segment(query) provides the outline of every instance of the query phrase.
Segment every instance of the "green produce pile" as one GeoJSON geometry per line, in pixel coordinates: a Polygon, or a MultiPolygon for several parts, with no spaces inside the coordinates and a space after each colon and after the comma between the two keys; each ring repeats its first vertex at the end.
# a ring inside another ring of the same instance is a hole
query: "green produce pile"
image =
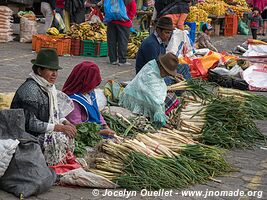
{"type": "Polygon", "coordinates": [[[116,179],[118,184],[128,189],[139,190],[145,188],[151,190],[157,190],[163,188],[184,188],[191,184],[199,183],[207,180],[213,176],[219,175],[231,171],[232,169],[228,163],[223,159],[218,149],[206,147],[199,145],[186,145],[181,154],[175,157],[165,157],[161,158],[147,157],[146,155],[135,152],[130,153],[128,158],[125,162],[124,174],[116,179]]]}
{"type": "Polygon", "coordinates": [[[122,136],[134,136],[138,134],[138,133],[142,133],[149,132],[147,131],[153,132],[156,130],[153,126],[152,122],[151,122],[146,118],[142,116],[132,117],[128,119],[127,119],[121,115],[117,114],[117,116],[111,116],[111,115],[107,113],[104,113],[102,114],[105,120],[109,127],[117,133],[117,135],[122,136]]]}
{"type": "Polygon", "coordinates": [[[233,148],[252,147],[257,140],[264,140],[264,136],[259,130],[248,112],[246,112],[246,106],[242,103],[231,98],[223,98],[214,100],[207,106],[206,113],[206,122],[204,128],[200,137],[200,141],[203,143],[213,145],[219,145],[225,148],[233,148]]]}
{"type": "Polygon", "coordinates": [[[75,147],[74,154],[78,157],[82,157],[86,154],[86,150],[85,148],[86,146],[93,147],[97,144],[102,140],[102,138],[98,133],[100,130],[100,125],[94,123],[84,122],[86,123],[82,123],[76,126],[77,130],[77,134],[75,137],[75,147]]]}

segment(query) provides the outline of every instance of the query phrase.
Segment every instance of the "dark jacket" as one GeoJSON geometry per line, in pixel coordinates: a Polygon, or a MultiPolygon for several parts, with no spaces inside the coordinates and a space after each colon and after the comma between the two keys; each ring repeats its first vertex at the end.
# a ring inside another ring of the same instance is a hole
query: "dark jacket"
{"type": "Polygon", "coordinates": [[[257,28],[262,27],[263,23],[263,20],[261,16],[259,15],[255,16],[252,12],[248,17],[250,21],[250,28],[253,29],[259,29],[257,28]]]}
{"type": "Polygon", "coordinates": [[[171,14],[189,13],[189,5],[191,1],[192,0],[174,0],[176,1],[170,0],[157,0],[155,3],[155,8],[157,11],[157,18],[158,18],[164,15],[171,14]]]}
{"type": "Polygon", "coordinates": [[[38,136],[45,133],[48,125],[49,117],[49,101],[48,94],[41,89],[40,87],[33,79],[29,78],[22,84],[16,92],[11,105],[11,109],[22,109],[24,110],[25,118],[25,131],[35,136],[38,136]]]}
{"type": "Polygon", "coordinates": [[[70,19],[71,23],[75,23],[79,24],[85,21],[85,13],[84,0],[65,0],[65,10],[69,12],[70,14],[70,19]]]}
{"type": "Polygon", "coordinates": [[[164,45],[165,44],[160,44],[157,38],[154,34],[151,34],[150,36],[143,41],[138,51],[136,59],[136,74],[140,71],[145,64],[151,60],[155,59],[157,60],[160,54],[164,54],[166,53],[166,49],[164,45]]]}
{"type": "Polygon", "coordinates": [[[55,11],[56,5],[56,0],[42,0],[42,2],[46,2],[49,3],[53,11],[54,9],[55,11]]]}

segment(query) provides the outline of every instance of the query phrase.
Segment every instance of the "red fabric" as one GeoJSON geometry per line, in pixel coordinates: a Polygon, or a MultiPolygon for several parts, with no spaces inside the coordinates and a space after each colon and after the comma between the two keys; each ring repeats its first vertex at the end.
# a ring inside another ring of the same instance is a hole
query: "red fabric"
{"type": "Polygon", "coordinates": [[[94,89],[100,84],[102,80],[98,66],[94,63],[92,62],[84,61],[74,67],[71,73],[67,79],[63,87],[62,91],[68,95],[71,95],[75,93],[80,93],[85,94],[83,93],[88,93],[94,89]]]}
{"type": "Polygon", "coordinates": [[[121,26],[132,27],[132,21],[136,13],[136,1],[134,0],[132,2],[127,5],[126,4],[126,8],[127,14],[130,20],[126,21],[114,20],[110,23],[118,24],[123,25],[121,26]]]}
{"type": "Polygon", "coordinates": [[[177,99],[169,109],[164,112],[166,113],[164,114],[169,115],[170,112],[179,105],[179,100],[177,99]]]}
{"type": "Polygon", "coordinates": [[[262,12],[265,6],[267,6],[267,0],[253,0],[252,3],[253,7],[255,7],[259,8],[261,12],[262,12]]]}
{"type": "Polygon", "coordinates": [[[76,158],[72,152],[68,152],[66,155],[65,160],[60,163],[56,165],[52,166],[49,166],[49,168],[53,169],[56,173],[57,174],[62,174],[69,171],[74,169],[81,168],[81,166],[76,160],[76,158]]]}
{"type": "Polygon", "coordinates": [[[64,8],[64,1],[66,0],[56,0],[56,8],[64,8]]]}

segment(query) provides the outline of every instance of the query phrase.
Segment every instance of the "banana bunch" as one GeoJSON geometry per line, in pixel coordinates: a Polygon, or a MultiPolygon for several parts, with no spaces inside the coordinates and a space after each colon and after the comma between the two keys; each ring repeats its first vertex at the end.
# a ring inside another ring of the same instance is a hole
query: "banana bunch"
{"type": "Polygon", "coordinates": [[[230,8],[236,13],[239,18],[243,18],[244,11],[245,12],[249,12],[252,10],[248,7],[244,6],[238,6],[240,5],[236,6],[232,6],[228,7],[230,8]]]}
{"type": "Polygon", "coordinates": [[[54,27],[52,27],[48,29],[46,33],[49,35],[58,36],[60,34],[58,29],[54,27]]]}
{"type": "Polygon", "coordinates": [[[207,22],[208,20],[208,13],[202,9],[199,8],[195,6],[191,6],[190,9],[189,16],[188,14],[187,21],[190,22],[207,22]]]}
{"type": "Polygon", "coordinates": [[[98,23],[90,24],[87,22],[86,22],[79,24],[75,24],[71,26],[70,31],[66,34],[69,35],[71,38],[85,40],[104,41],[107,41],[107,33],[106,35],[107,30],[106,26],[102,23],[98,23]]]}
{"type": "Polygon", "coordinates": [[[143,40],[149,36],[149,32],[147,31],[139,31],[136,33],[131,33],[129,40],[127,51],[128,58],[133,59],[135,58],[139,48],[143,40]]]}
{"type": "Polygon", "coordinates": [[[208,0],[203,3],[198,4],[197,6],[198,8],[203,10],[207,12],[209,14],[217,16],[225,15],[227,9],[227,5],[226,3],[222,1],[208,0]]]}
{"type": "Polygon", "coordinates": [[[248,5],[246,1],[247,0],[224,0],[227,4],[232,5],[237,5],[245,7],[248,7],[248,5]]]}

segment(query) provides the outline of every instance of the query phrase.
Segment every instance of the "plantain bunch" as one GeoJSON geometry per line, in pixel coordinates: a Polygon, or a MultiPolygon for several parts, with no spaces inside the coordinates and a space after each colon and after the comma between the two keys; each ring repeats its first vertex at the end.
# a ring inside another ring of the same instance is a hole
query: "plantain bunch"
{"type": "Polygon", "coordinates": [[[72,38],[77,39],[84,40],[103,41],[107,41],[107,33],[106,35],[107,30],[106,26],[102,23],[98,23],[90,24],[87,22],[86,22],[79,24],[75,24],[71,26],[70,31],[66,34],[72,38]]]}
{"type": "Polygon", "coordinates": [[[208,13],[206,11],[195,6],[191,6],[190,9],[189,16],[188,14],[187,21],[190,22],[207,22],[208,20],[208,13]]]}
{"type": "Polygon", "coordinates": [[[128,58],[132,59],[136,58],[136,55],[141,44],[143,40],[149,36],[149,32],[147,31],[139,31],[135,33],[131,33],[130,36],[128,44],[128,47],[127,52],[128,58]]]}

